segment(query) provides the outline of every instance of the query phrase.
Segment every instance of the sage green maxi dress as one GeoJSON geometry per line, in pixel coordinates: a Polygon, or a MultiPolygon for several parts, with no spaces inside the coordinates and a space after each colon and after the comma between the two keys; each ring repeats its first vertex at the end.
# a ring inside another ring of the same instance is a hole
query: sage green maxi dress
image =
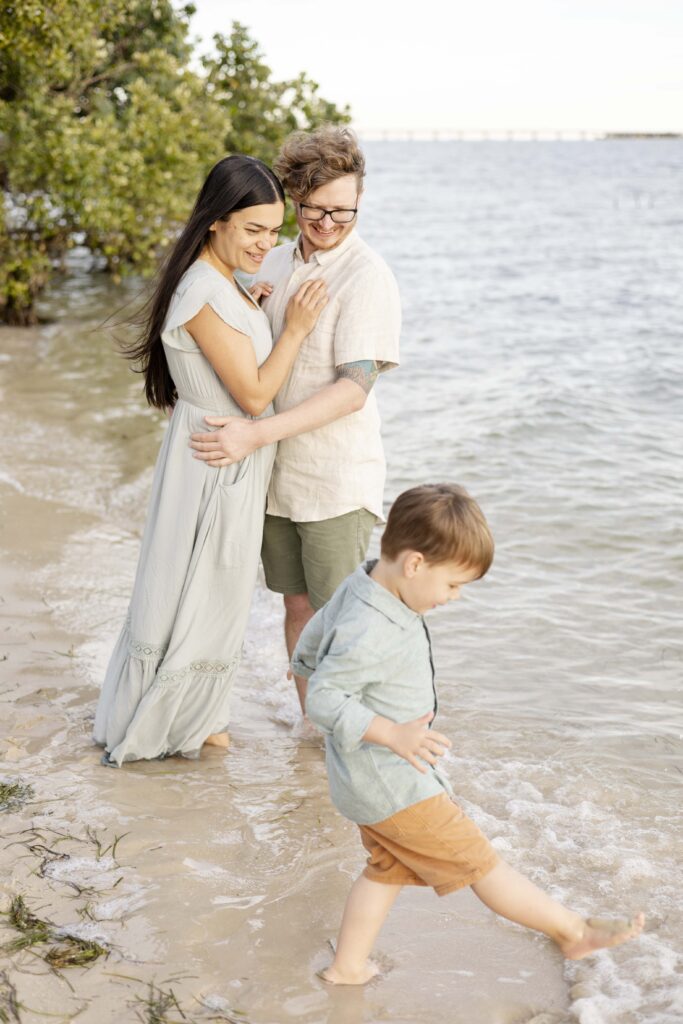
{"type": "MultiPolygon", "coordinates": [[[[267,491],[276,446],[263,447],[237,464],[218,469],[194,458],[189,443],[190,433],[207,429],[203,419],[206,414],[245,416],[183,325],[208,304],[222,320],[251,339],[259,366],[273,347],[268,317],[242,288],[234,285],[207,263],[198,260],[183,276],[172,299],[162,334],[165,355],[178,397],[155,467],[151,497],[128,615],[110,661],[97,708],[94,731],[95,742],[105,747],[104,762],[118,767],[126,761],[157,758],[172,754],[196,757],[207,735],[224,731],[228,725],[231,685],[239,662],[259,560],[267,491]]],[[[272,415],[271,405],[262,415],[272,415]]]]}

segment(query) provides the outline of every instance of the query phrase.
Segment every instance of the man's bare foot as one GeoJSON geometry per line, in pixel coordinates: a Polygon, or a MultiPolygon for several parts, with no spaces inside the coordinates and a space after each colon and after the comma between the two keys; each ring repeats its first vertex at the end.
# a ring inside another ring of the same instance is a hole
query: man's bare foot
{"type": "Polygon", "coordinates": [[[210,745],[222,748],[228,748],[230,744],[230,738],[227,732],[209,735],[204,741],[204,745],[210,745]]]}
{"type": "Polygon", "coordinates": [[[354,972],[342,971],[333,965],[316,973],[324,981],[331,984],[346,985],[363,985],[367,983],[379,974],[379,967],[369,959],[363,968],[359,971],[354,972]]]}
{"type": "Polygon", "coordinates": [[[563,941],[557,941],[561,951],[567,959],[578,960],[600,949],[616,946],[636,937],[641,933],[644,925],[644,914],[641,913],[631,920],[607,920],[596,918],[589,918],[584,922],[583,933],[580,938],[563,941]]]}

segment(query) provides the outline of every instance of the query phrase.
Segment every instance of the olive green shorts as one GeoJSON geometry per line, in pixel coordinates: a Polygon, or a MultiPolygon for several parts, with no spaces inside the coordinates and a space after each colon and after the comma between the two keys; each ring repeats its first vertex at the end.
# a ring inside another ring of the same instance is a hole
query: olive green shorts
{"type": "Polygon", "coordinates": [[[372,531],[378,520],[375,515],[363,508],[322,521],[296,522],[284,517],[266,515],[261,553],[267,587],[272,591],[285,595],[308,594],[311,605],[316,611],[326,603],[339,585],[364,559],[372,531]]]}

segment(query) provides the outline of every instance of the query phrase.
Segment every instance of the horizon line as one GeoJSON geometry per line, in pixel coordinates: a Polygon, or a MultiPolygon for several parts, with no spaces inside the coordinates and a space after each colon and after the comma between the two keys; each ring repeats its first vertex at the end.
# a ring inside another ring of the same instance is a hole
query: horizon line
{"type": "Polygon", "coordinates": [[[608,129],[512,128],[376,128],[358,126],[352,123],[351,127],[361,138],[374,141],[503,141],[602,140],[631,139],[683,139],[683,131],[674,129],[660,130],[625,129],[618,130],[608,129]]]}

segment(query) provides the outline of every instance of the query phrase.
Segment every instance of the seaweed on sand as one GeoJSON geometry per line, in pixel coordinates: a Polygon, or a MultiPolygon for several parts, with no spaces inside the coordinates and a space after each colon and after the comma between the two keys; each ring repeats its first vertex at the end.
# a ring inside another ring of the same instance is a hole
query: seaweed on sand
{"type": "Polygon", "coordinates": [[[89,841],[94,847],[96,852],[96,859],[99,861],[108,854],[111,856],[112,860],[116,861],[116,850],[119,843],[122,839],[129,835],[127,832],[120,835],[115,835],[113,842],[105,847],[96,830],[89,826],[86,829],[86,834],[89,841]]]}
{"type": "Polygon", "coordinates": [[[20,1007],[17,998],[16,989],[10,980],[7,972],[3,971],[0,974],[0,1021],[3,1024],[21,1024],[21,1020],[19,1012],[20,1007]]]}
{"type": "Polygon", "coordinates": [[[0,811],[11,810],[16,809],[34,797],[34,791],[32,787],[18,779],[10,779],[4,778],[0,780],[0,811]]]}
{"type": "Polygon", "coordinates": [[[215,1021],[226,1022],[226,1024],[249,1024],[246,1013],[238,1009],[234,1009],[224,1006],[219,1008],[214,1004],[214,1000],[199,1000],[200,1004],[204,1009],[209,1010],[211,1014],[207,1019],[211,1021],[215,1021]]]}
{"type": "Polygon", "coordinates": [[[75,966],[87,967],[102,955],[107,956],[109,952],[107,948],[91,940],[85,940],[67,933],[61,936],[62,943],[52,947],[43,958],[51,967],[60,968],[75,966]]]}
{"type": "Polygon", "coordinates": [[[182,1010],[172,989],[165,991],[150,982],[146,998],[138,997],[137,1001],[140,1005],[137,1018],[145,1024],[179,1024],[180,1020],[190,1024],[190,1020],[182,1010]],[[167,1016],[170,1012],[174,1013],[173,1017],[167,1016]],[[180,1014],[180,1019],[174,1014],[180,1014]],[[142,1011],[144,1016],[139,1015],[142,1011]]]}
{"type": "Polygon", "coordinates": [[[51,933],[51,925],[47,922],[40,919],[31,913],[26,905],[22,896],[17,896],[12,899],[7,915],[10,925],[22,934],[6,944],[4,948],[12,952],[50,941],[51,933]]]}
{"type": "MultiPolygon", "coordinates": [[[[98,862],[108,855],[117,867],[116,852],[119,843],[128,833],[114,836],[113,841],[109,843],[102,839],[92,827],[86,827],[86,838],[44,826],[21,830],[23,831],[14,834],[23,837],[8,845],[20,845],[40,861],[36,871],[41,878],[54,877],[50,869],[54,863],[68,861],[72,855],[55,848],[61,843],[68,842],[78,845],[90,845],[93,849],[98,862]]],[[[65,886],[74,890],[77,895],[89,897],[99,895],[100,891],[90,884],[83,885],[64,876],[55,880],[65,886]]],[[[112,888],[121,881],[120,877],[112,888]]]]}
{"type": "Polygon", "coordinates": [[[39,918],[28,909],[22,896],[17,896],[12,899],[7,916],[10,925],[21,934],[4,945],[6,952],[14,952],[40,945],[53,943],[45,954],[39,954],[51,967],[58,968],[73,966],[87,966],[103,955],[108,957],[109,949],[91,940],[83,939],[59,928],[50,922],[39,918]]]}

